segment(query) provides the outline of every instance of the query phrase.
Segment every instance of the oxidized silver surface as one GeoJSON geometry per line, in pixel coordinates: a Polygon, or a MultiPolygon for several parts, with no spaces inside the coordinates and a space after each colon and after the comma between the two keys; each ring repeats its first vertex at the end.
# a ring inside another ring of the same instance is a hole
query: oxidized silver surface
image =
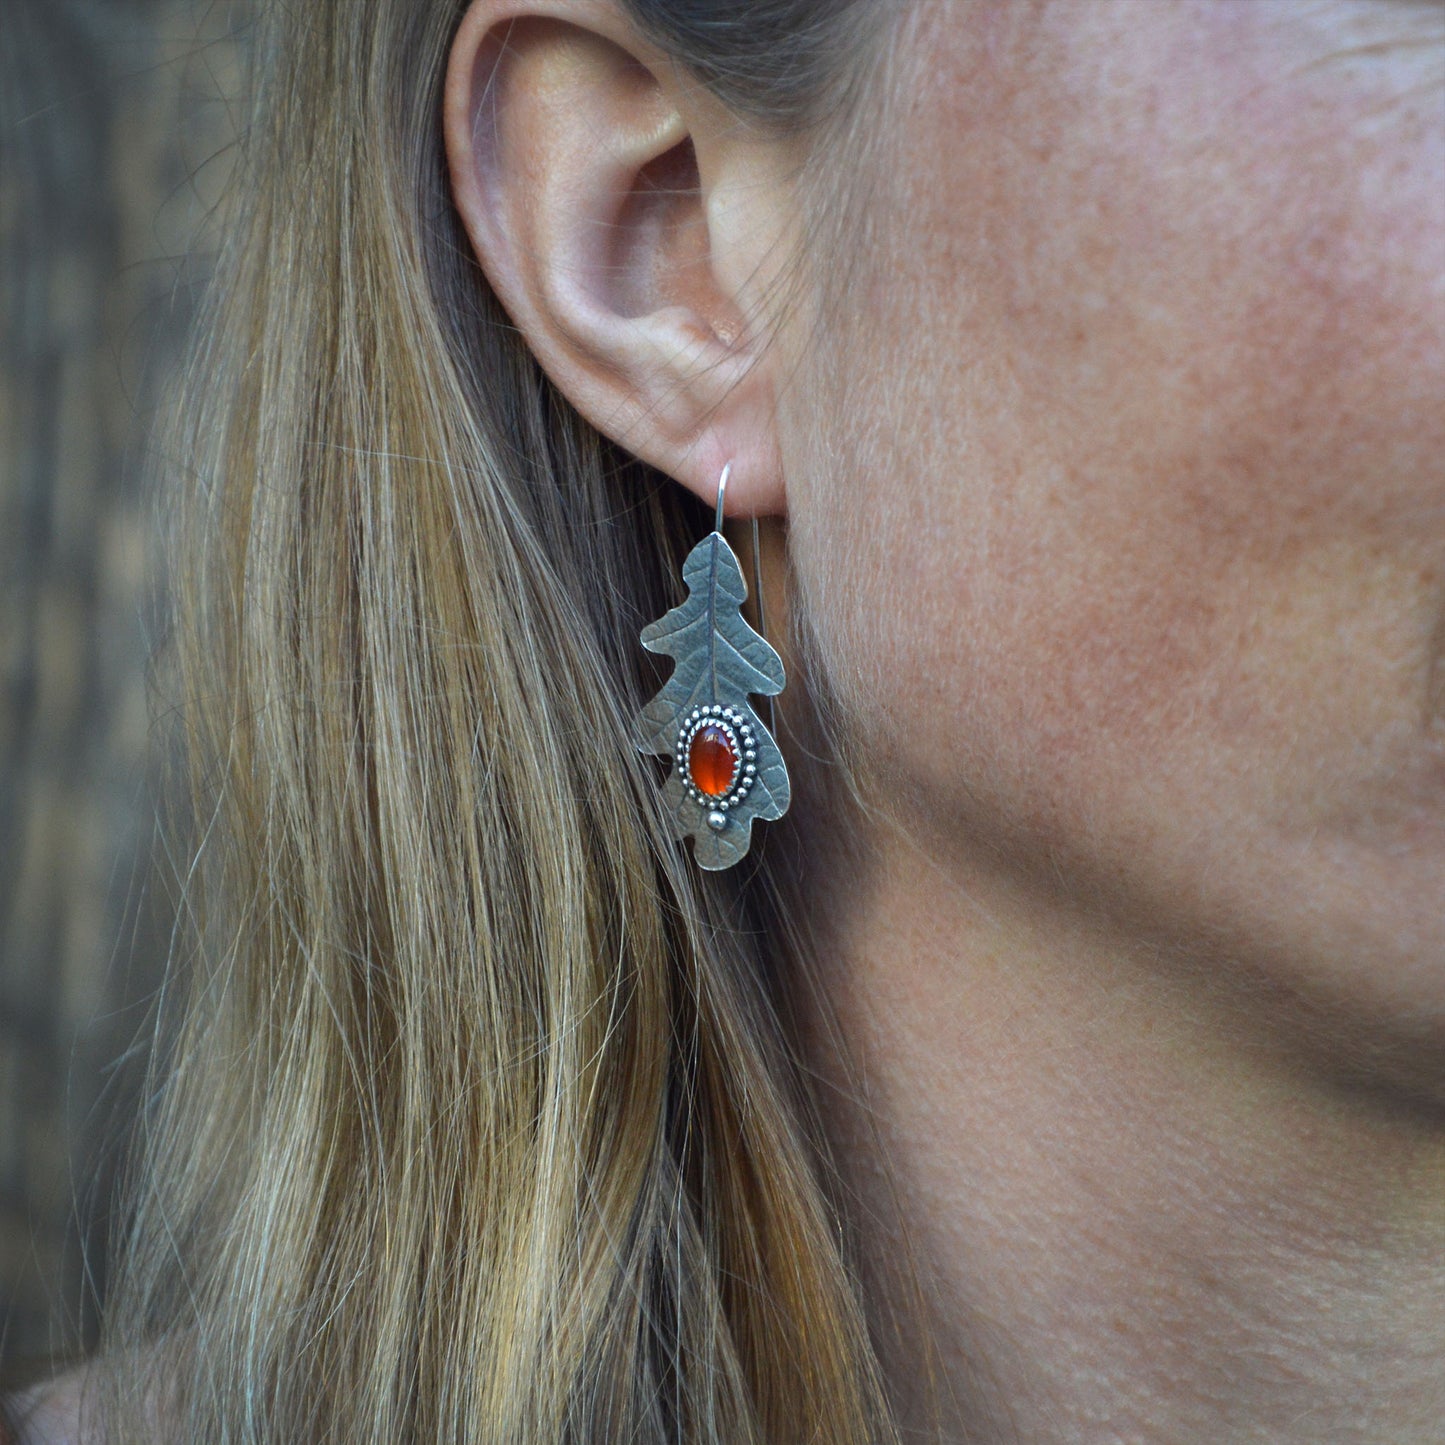
{"type": "Polygon", "coordinates": [[[678,838],[691,836],[698,866],[714,871],[731,867],[747,854],[754,820],[781,818],[790,803],[790,784],[786,766],[774,740],[749,702],[750,696],[775,696],[786,685],[782,660],[762,636],[750,627],[739,611],[748,591],[737,558],[723,536],[716,529],[695,546],[684,563],[683,578],[690,592],[685,602],[642,630],[641,643],[648,651],[673,657],[677,664],[670,680],[637,716],[636,741],[640,751],[671,759],[673,765],[662,794],[678,838]],[[739,763],[726,795],[711,798],[693,786],[688,770],[688,750],[694,731],[708,723],[717,723],[734,738],[739,763]]]}

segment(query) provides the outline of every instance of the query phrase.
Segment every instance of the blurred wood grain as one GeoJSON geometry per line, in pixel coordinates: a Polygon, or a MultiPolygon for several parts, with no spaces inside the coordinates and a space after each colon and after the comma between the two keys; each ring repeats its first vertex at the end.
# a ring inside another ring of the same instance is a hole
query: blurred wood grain
{"type": "Polygon", "coordinates": [[[146,444],[179,353],[216,229],[234,135],[234,106],[246,37],[244,7],[177,0],[0,0],[0,1359],[78,1352],[93,1337],[96,1293],[105,1286],[104,1228],[116,1156],[101,1143],[125,1123],[131,1074],[110,1066],[135,1038],[168,941],[168,901],[158,868],[145,674],[157,582],[153,490],[147,483],[146,444]]]}

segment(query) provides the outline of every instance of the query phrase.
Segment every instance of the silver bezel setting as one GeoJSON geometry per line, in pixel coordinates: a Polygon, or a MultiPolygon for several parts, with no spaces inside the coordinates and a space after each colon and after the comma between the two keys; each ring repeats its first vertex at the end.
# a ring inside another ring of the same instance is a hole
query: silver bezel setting
{"type": "Polygon", "coordinates": [[[695,708],[685,716],[677,737],[675,758],[679,776],[688,795],[708,813],[725,813],[745,799],[756,777],[756,740],[753,730],[742,711],[718,703],[695,708]],[[692,740],[700,729],[710,725],[718,726],[727,734],[738,761],[727,791],[720,795],[706,794],[693,783],[688,762],[692,740]]]}

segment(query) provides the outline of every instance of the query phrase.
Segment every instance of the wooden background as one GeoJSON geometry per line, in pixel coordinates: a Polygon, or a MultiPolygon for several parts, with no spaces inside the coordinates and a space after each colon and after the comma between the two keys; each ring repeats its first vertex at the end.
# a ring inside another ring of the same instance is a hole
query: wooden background
{"type": "Polygon", "coordinates": [[[117,1153],[104,1142],[126,1123],[135,1070],[112,1066],[136,1039],[167,943],[169,888],[159,867],[145,665],[158,614],[154,490],[148,482],[147,447],[219,226],[246,35],[244,6],[187,0],[0,0],[0,1368],[26,1357],[76,1354],[93,1338],[95,1294],[105,1286],[105,1216],[117,1153]]]}

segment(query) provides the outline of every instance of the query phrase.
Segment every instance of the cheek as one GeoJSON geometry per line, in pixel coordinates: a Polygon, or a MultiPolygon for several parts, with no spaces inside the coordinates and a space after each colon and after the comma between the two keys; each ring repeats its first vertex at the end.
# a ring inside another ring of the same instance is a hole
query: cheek
{"type": "Polygon", "coordinates": [[[1445,567],[1445,319],[1445,186],[1438,92],[1374,96],[1375,78],[1290,71],[1285,40],[1239,35],[1231,18],[1257,7],[1115,6],[1073,7],[1096,31],[1031,33],[1029,56],[1040,83],[1005,88],[1010,39],[992,37],[992,67],[939,41],[910,81],[913,103],[881,166],[889,220],[849,290],[849,334],[815,378],[831,444],[825,469],[815,447],[799,447],[798,569],[886,790],[934,813],[938,827],[1180,896],[1183,875],[1204,869],[1212,846],[1253,857],[1335,829],[1398,851],[1403,830],[1421,831],[1421,787],[1445,805],[1430,709],[1445,567]]]}

